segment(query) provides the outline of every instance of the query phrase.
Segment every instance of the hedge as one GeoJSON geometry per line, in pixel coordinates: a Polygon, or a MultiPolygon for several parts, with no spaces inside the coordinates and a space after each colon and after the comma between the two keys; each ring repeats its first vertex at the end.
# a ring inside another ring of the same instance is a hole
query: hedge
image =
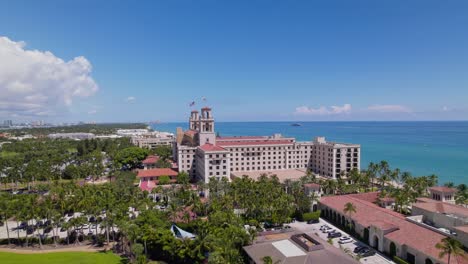
{"type": "Polygon", "coordinates": [[[315,212],[304,213],[302,216],[303,221],[316,220],[318,220],[320,216],[320,210],[319,210],[315,212]]]}
{"type": "Polygon", "coordinates": [[[398,264],[409,264],[408,262],[396,256],[393,257],[394,262],[396,262],[398,264]]]}

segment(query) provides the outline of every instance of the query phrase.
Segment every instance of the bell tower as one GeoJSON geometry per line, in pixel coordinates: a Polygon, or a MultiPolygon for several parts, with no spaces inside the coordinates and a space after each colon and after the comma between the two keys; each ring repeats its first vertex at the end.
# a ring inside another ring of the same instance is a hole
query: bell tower
{"type": "Polygon", "coordinates": [[[199,112],[197,110],[193,110],[189,119],[189,129],[192,130],[198,131],[199,129],[199,112]]]}
{"type": "Polygon", "coordinates": [[[209,143],[215,145],[216,137],[214,127],[214,120],[212,115],[211,108],[207,107],[205,107],[201,109],[201,116],[199,119],[199,127],[198,125],[199,133],[199,144],[202,145],[209,143]]]}

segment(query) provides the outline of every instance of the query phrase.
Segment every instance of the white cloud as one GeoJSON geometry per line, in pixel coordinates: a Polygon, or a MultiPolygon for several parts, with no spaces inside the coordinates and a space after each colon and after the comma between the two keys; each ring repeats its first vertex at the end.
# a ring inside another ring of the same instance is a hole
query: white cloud
{"type": "Polygon", "coordinates": [[[326,107],[322,106],[318,108],[314,108],[306,106],[301,106],[296,108],[295,114],[302,115],[331,115],[344,114],[348,114],[351,112],[352,108],[351,104],[345,104],[342,106],[334,106],[326,107]]]}
{"type": "Polygon", "coordinates": [[[136,101],[136,98],[134,96],[130,96],[126,98],[125,101],[129,103],[132,103],[136,101]]]}
{"type": "Polygon", "coordinates": [[[97,110],[95,109],[91,109],[93,110],[88,111],[88,114],[92,115],[97,113],[97,110]]]}
{"type": "Polygon", "coordinates": [[[442,112],[443,110],[445,112],[450,110],[447,106],[443,106],[442,108],[442,112]]]}
{"type": "Polygon", "coordinates": [[[10,38],[0,36],[0,114],[8,115],[27,116],[44,116],[53,115],[60,112],[66,111],[76,98],[83,97],[88,97],[92,95],[98,90],[98,86],[90,75],[92,67],[89,61],[85,58],[81,56],[75,58],[69,61],[65,61],[48,51],[29,50],[25,49],[26,44],[22,41],[16,42],[9,39],[10,38]]]}
{"type": "Polygon", "coordinates": [[[375,112],[386,113],[411,113],[412,111],[411,109],[405,106],[401,105],[372,105],[368,107],[367,110],[375,112]]]}

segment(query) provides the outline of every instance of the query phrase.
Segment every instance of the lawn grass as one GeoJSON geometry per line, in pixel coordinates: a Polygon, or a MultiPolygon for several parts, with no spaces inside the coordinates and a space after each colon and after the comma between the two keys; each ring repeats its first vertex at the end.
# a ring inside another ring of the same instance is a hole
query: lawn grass
{"type": "Polygon", "coordinates": [[[58,252],[54,253],[34,254],[24,254],[12,253],[0,252],[0,263],[5,264],[27,264],[31,263],[36,264],[95,264],[116,264],[125,263],[125,261],[119,256],[110,252],[105,253],[97,252],[58,252]]]}

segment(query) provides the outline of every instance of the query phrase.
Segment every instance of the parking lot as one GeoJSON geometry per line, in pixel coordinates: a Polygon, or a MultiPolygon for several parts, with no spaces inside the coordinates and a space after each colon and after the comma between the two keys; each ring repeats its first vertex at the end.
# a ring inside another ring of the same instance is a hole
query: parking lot
{"type": "MultiPolygon", "coordinates": [[[[323,219],[319,219],[319,223],[312,224],[308,224],[305,222],[296,222],[289,224],[292,227],[299,231],[307,233],[307,232],[316,234],[325,241],[329,240],[328,239],[328,234],[321,231],[320,228],[323,225],[327,225],[331,228],[342,234],[342,237],[350,237],[354,240],[349,243],[341,244],[338,243],[340,238],[334,238],[332,239],[334,247],[340,248],[340,245],[343,251],[349,252],[352,256],[356,257],[357,254],[353,252],[356,247],[361,246],[368,246],[363,243],[353,238],[347,233],[341,230],[323,219]]],[[[361,258],[360,261],[361,263],[374,264],[385,264],[394,263],[394,262],[385,257],[377,251],[375,255],[361,258]]]]}
{"type": "MultiPolygon", "coordinates": [[[[0,226],[0,239],[7,239],[7,224],[10,238],[21,238],[26,237],[27,232],[25,228],[18,228],[18,224],[21,227],[21,222],[17,223],[16,221],[8,221],[8,223],[3,223],[3,226],[0,226]]],[[[57,229],[53,229],[49,228],[48,232],[44,232],[44,227],[38,227],[40,228],[35,228],[33,232],[28,234],[29,237],[38,237],[38,233],[44,236],[43,238],[51,237],[55,235],[61,238],[67,238],[67,230],[59,228],[57,229]]],[[[75,228],[70,228],[70,233],[74,230],[81,233],[81,232],[85,235],[91,235],[96,233],[96,228],[98,234],[104,234],[105,229],[98,224],[89,222],[75,228]]],[[[72,218],[80,217],[81,213],[75,213],[72,217],[66,216],[62,219],[67,222],[72,218]]],[[[35,226],[37,221],[31,220],[27,222],[29,226],[35,226]]],[[[47,222],[44,218],[43,223],[47,222]]],[[[116,230],[116,228],[113,229],[116,230]]]]}

